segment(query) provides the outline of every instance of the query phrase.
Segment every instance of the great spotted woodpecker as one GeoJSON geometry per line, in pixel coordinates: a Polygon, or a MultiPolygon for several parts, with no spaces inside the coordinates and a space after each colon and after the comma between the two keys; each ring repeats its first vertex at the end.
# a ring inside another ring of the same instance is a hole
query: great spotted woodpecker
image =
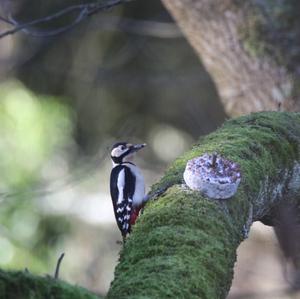
{"type": "Polygon", "coordinates": [[[110,178],[110,190],[116,221],[124,241],[127,235],[127,234],[131,232],[131,226],[134,225],[139,213],[145,202],[145,186],[144,179],[138,167],[130,161],[134,153],[146,146],[146,144],[138,144],[134,145],[126,142],[119,142],[114,144],[111,150],[111,157],[113,165],[110,178]]]}

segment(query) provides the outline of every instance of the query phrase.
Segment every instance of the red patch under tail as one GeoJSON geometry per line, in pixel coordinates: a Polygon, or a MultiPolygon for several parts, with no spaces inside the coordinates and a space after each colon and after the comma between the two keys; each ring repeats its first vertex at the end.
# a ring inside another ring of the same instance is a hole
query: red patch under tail
{"type": "Polygon", "coordinates": [[[141,209],[143,206],[144,205],[140,206],[142,207],[134,208],[131,214],[130,221],[130,225],[134,225],[139,215],[139,213],[141,209]]]}

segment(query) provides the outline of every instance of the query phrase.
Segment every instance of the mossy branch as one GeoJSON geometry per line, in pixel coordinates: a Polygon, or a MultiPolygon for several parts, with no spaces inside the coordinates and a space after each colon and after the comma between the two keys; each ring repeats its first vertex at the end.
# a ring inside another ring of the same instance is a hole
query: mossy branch
{"type": "Polygon", "coordinates": [[[300,184],[299,148],[300,142],[300,113],[265,112],[250,115],[228,121],[222,128],[204,138],[191,150],[174,162],[160,182],[153,186],[151,193],[157,195],[158,190],[167,190],[154,200],[149,202],[143,214],[135,226],[120,255],[120,262],[115,271],[115,278],[106,298],[225,298],[230,287],[233,274],[233,268],[236,258],[236,250],[241,241],[245,238],[252,222],[268,215],[274,206],[285,201],[293,201],[294,195],[299,194],[300,184]],[[183,183],[183,171],[188,160],[206,153],[216,152],[241,165],[242,180],[235,196],[228,200],[222,201],[207,199],[198,192],[187,189],[183,183]]]}
{"type": "Polygon", "coordinates": [[[27,271],[6,271],[0,270],[0,298],[11,299],[43,299],[47,298],[52,299],[100,299],[101,297],[85,289],[78,286],[73,286],[67,283],[49,276],[47,277],[42,277],[31,274],[27,271]]]}

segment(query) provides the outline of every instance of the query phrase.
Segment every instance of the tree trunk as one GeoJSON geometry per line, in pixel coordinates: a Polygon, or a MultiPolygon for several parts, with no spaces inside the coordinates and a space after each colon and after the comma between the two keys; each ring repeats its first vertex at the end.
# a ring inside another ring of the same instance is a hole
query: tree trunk
{"type": "Polygon", "coordinates": [[[143,214],[139,219],[121,252],[120,262],[115,271],[115,277],[108,294],[107,298],[205,298],[210,299],[225,298],[230,288],[236,256],[236,250],[240,242],[246,237],[252,222],[267,217],[272,218],[272,209],[283,201],[286,203],[293,202],[300,190],[300,114],[284,112],[265,112],[258,113],[227,121],[222,128],[200,140],[196,146],[182,157],[176,160],[159,183],[153,186],[150,196],[157,196],[156,200],[149,201],[143,214]],[[225,200],[215,200],[206,198],[197,191],[191,191],[183,183],[183,173],[188,160],[201,155],[215,152],[240,165],[242,176],[237,192],[232,198],[225,200]]]}
{"type": "Polygon", "coordinates": [[[235,0],[161,0],[171,13],[191,44],[202,60],[205,66],[215,82],[226,111],[230,115],[247,114],[251,112],[265,110],[277,110],[279,106],[288,111],[299,111],[300,105],[300,20],[299,16],[300,6],[300,1],[296,0],[285,1],[251,0],[242,1],[235,0]]]}

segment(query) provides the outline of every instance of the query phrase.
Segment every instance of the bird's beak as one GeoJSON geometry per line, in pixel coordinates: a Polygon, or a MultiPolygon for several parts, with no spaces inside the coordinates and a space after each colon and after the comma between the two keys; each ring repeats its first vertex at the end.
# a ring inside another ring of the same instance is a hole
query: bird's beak
{"type": "Polygon", "coordinates": [[[130,147],[130,152],[133,152],[131,153],[138,151],[146,146],[145,142],[144,144],[140,144],[132,145],[130,147]]]}

